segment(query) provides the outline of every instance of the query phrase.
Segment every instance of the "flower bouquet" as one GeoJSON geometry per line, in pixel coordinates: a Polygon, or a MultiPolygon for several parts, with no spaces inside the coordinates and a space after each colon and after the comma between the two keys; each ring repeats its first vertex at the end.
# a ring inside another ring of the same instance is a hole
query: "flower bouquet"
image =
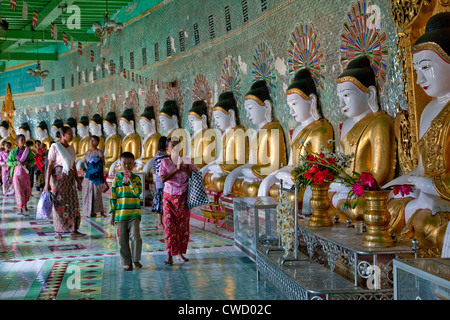
{"type": "Polygon", "coordinates": [[[284,191],[281,195],[280,200],[276,208],[277,213],[276,218],[276,233],[280,238],[282,246],[284,250],[284,258],[293,250],[294,244],[294,222],[295,224],[293,210],[294,212],[294,203],[291,201],[289,201],[288,193],[284,191]]]}

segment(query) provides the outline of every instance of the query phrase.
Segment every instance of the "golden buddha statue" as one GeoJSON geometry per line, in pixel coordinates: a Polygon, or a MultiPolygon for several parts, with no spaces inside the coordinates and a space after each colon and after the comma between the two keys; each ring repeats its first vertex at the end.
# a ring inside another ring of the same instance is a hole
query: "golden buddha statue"
{"type": "Polygon", "coordinates": [[[168,139],[172,139],[176,138],[180,141],[181,145],[180,156],[185,156],[183,155],[189,154],[189,146],[187,137],[185,129],[179,128],[180,115],[179,114],[179,109],[176,101],[172,100],[168,100],[164,102],[164,103],[159,113],[159,119],[162,130],[167,133],[166,135],[168,139]]]}
{"type": "Polygon", "coordinates": [[[190,151],[191,162],[198,168],[201,169],[206,165],[214,161],[215,159],[216,139],[214,130],[208,128],[208,113],[206,104],[203,100],[198,100],[193,103],[192,107],[188,113],[188,121],[193,133],[191,140],[190,151]]]}
{"type": "Polygon", "coordinates": [[[156,124],[154,108],[153,106],[149,106],[144,109],[144,112],[140,115],[139,123],[144,134],[141,153],[141,157],[136,160],[136,170],[145,172],[147,176],[150,174],[153,161],[149,160],[153,159],[158,152],[158,144],[161,134],[156,131],[156,124]]]}
{"type": "MultiPolygon", "coordinates": [[[[37,139],[41,141],[41,143],[45,145],[47,150],[51,149],[50,148],[50,144],[54,141],[52,137],[49,136],[48,129],[47,125],[45,121],[41,121],[37,127],[35,132],[37,137],[37,139]]],[[[0,133],[1,135],[1,131],[0,133]]]]}
{"type": "Polygon", "coordinates": [[[100,138],[99,139],[98,149],[102,151],[103,153],[105,150],[105,139],[103,136],[102,128],[102,124],[103,120],[100,114],[95,114],[89,122],[89,131],[91,136],[94,135],[100,138]]]}
{"type": "MultiPolygon", "coordinates": [[[[369,59],[364,55],[349,62],[347,69],[337,78],[337,92],[340,110],[348,117],[343,123],[341,131],[341,138],[338,148],[347,155],[354,153],[354,158],[350,168],[345,169],[349,175],[354,171],[359,173],[368,172],[372,174],[380,186],[394,178],[396,163],[396,152],[397,148],[392,118],[380,109],[378,102],[378,92],[374,72],[370,65],[369,59]]],[[[335,182],[330,185],[330,191],[332,195],[332,204],[331,215],[339,214],[341,222],[349,218],[354,221],[363,219],[365,207],[365,200],[361,198],[356,208],[352,209],[341,210],[341,205],[347,198],[350,188],[335,182]]]]}
{"type": "MultiPolygon", "coordinates": [[[[124,132],[125,136],[122,140],[121,146],[122,152],[131,152],[135,156],[135,160],[141,157],[141,139],[139,135],[135,131],[135,120],[133,110],[129,108],[126,108],[119,119],[119,124],[121,128],[122,132],[124,132]]],[[[116,172],[123,170],[120,165],[119,158],[110,166],[109,173],[110,176],[114,176],[116,172]]]]}
{"type": "Polygon", "coordinates": [[[77,125],[77,131],[81,139],[80,141],[79,150],[76,156],[77,168],[78,171],[82,170],[81,169],[81,165],[86,152],[88,151],[90,146],[89,143],[90,139],[89,130],[89,118],[86,116],[82,116],[79,121],[77,125]]]}
{"type": "Polygon", "coordinates": [[[67,126],[71,128],[73,133],[73,138],[71,142],[68,144],[73,146],[75,150],[75,154],[78,154],[79,151],[81,138],[77,135],[77,122],[75,118],[71,117],[67,119],[65,124],[63,125],[66,126],[67,126]]]}
{"type": "Polygon", "coordinates": [[[419,133],[419,160],[416,168],[384,185],[383,187],[390,187],[396,185],[413,184],[413,194],[404,199],[391,199],[388,203],[388,209],[392,217],[403,222],[405,226],[399,237],[400,242],[410,245],[413,238],[419,241],[420,256],[433,256],[450,257],[450,230],[448,226],[450,217],[450,92],[450,12],[436,14],[431,17],[427,23],[424,34],[416,41],[412,48],[414,69],[417,75],[417,82],[428,96],[435,98],[425,106],[420,116],[419,133]]]}
{"type": "Polygon", "coordinates": [[[105,146],[105,154],[104,152],[105,160],[104,173],[108,174],[110,168],[113,163],[120,157],[121,151],[121,144],[122,138],[117,132],[117,120],[115,112],[111,111],[112,112],[108,112],[103,122],[103,127],[106,135],[105,146]]]}
{"type": "Polygon", "coordinates": [[[31,130],[28,123],[26,122],[23,122],[19,128],[19,134],[23,134],[25,136],[26,142],[30,141],[33,143],[33,147],[35,145],[35,141],[31,136],[31,130]]]}
{"type": "MultiPolygon", "coordinates": [[[[290,114],[299,124],[293,131],[290,156],[288,164],[269,175],[263,180],[259,189],[258,196],[270,196],[278,198],[280,190],[280,179],[287,190],[295,184],[291,175],[293,168],[298,164],[298,160],[301,155],[305,155],[309,151],[319,153],[322,147],[328,147],[332,152],[333,144],[330,140],[334,140],[334,131],[332,126],[329,121],[323,118],[320,101],[314,81],[310,72],[308,69],[301,69],[296,73],[292,82],[287,89],[287,103],[290,109],[290,114]]],[[[299,192],[299,203],[302,201],[304,189],[299,192]]]]}
{"type": "Polygon", "coordinates": [[[279,122],[272,119],[272,102],[268,88],[265,80],[259,80],[254,83],[245,97],[245,107],[247,115],[252,123],[257,126],[257,130],[246,130],[251,140],[250,145],[249,162],[233,170],[227,177],[225,181],[223,194],[241,197],[253,197],[257,196],[259,187],[263,179],[273,172],[279,169],[282,163],[287,163],[285,140],[282,128],[279,122]]]}
{"type": "Polygon", "coordinates": [[[249,146],[248,137],[243,126],[237,124],[239,117],[235,97],[231,91],[220,94],[218,100],[213,109],[213,115],[216,125],[222,132],[222,138],[220,148],[215,149],[218,151],[216,160],[205,166],[201,169],[205,188],[222,193],[226,177],[231,171],[248,162],[249,146]]]}

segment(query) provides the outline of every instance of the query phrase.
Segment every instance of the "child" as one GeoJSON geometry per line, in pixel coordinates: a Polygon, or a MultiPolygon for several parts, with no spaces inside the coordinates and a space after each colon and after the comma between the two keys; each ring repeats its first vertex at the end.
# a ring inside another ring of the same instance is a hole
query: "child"
{"type": "Polygon", "coordinates": [[[14,189],[12,179],[10,173],[11,168],[7,165],[7,160],[10,152],[11,144],[10,142],[6,141],[5,140],[2,144],[3,149],[4,150],[0,152],[0,165],[2,168],[2,180],[3,184],[2,186],[3,190],[3,194],[6,196],[14,195],[14,189]]]}
{"type": "Polygon", "coordinates": [[[163,136],[159,139],[158,146],[158,152],[155,156],[152,168],[153,175],[155,183],[155,192],[151,211],[157,213],[158,219],[158,229],[163,230],[164,226],[162,219],[163,215],[163,209],[162,205],[163,199],[163,193],[164,185],[161,181],[159,175],[160,164],[163,159],[170,157],[167,151],[167,147],[168,141],[167,137],[163,136]]]}
{"type": "Polygon", "coordinates": [[[34,166],[35,162],[33,154],[26,146],[25,136],[23,134],[19,134],[16,138],[18,146],[11,151],[7,160],[7,165],[11,167],[10,177],[12,176],[17,204],[21,214],[23,214],[23,208],[27,212],[29,211],[27,204],[31,195],[30,178],[29,173],[30,167],[34,166]]]}
{"type": "Polygon", "coordinates": [[[109,212],[111,215],[110,224],[116,226],[117,237],[121,263],[125,266],[122,270],[129,271],[133,269],[132,262],[137,269],[143,268],[140,262],[142,246],[142,240],[140,234],[140,230],[139,226],[141,218],[140,195],[142,191],[142,184],[140,178],[131,172],[135,164],[135,158],[133,154],[129,152],[123,152],[120,157],[120,162],[123,172],[117,174],[112,183],[111,191],[110,208],[109,212]],[[129,239],[131,239],[131,252],[130,249],[129,239]]]}
{"type": "Polygon", "coordinates": [[[45,184],[45,174],[44,170],[45,162],[45,158],[44,154],[46,145],[42,143],[38,140],[36,140],[35,143],[37,150],[35,157],[35,161],[36,165],[35,164],[36,184],[36,190],[40,192],[42,191],[45,184]]]}
{"type": "Polygon", "coordinates": [[[83,201],[83,214],[88,217],[95,217],[99,211],[102,217],[106,217],[104,211],[102,193],[100,186],[104,184],[103,167],[105,160],[103,152],[99,149],[97,147],[100,141],[98,136],[93,135],[90,139],[90,149],[85,154],[83,160],[87,167],[88,168],[83,181],[82,193],[83,201]]]}
{"type": "MultiPolygon", "coordinates": [[[[26,142],[26,146],[30,151],[33,155],[33,157],[36,157],[37,153],[37,149],[34,146],[34,145],[33,141],[29,140],[27,141],[26,142]]],[[[34,165],[29,169],[30,183],[31,189],[33,188],[34,184],[34,165]]]]}

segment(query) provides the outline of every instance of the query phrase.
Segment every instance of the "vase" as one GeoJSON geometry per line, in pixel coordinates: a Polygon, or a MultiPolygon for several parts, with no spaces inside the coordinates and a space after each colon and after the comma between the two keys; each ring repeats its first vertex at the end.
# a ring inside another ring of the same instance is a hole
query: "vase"
{"type": "Polygon", "coordinates": [[[312,214],[308,223],[310,226],[323,227],[328,227],[333,225],[333,222],[331,218],[328,213],[329,208],[331,204],[328,194],[330,183],[324,183],[322,184],[311,184],[312,196],[310,200],[310,205],[312,210],[312,214]]]}
{"type": "Polygon", "coordinates": [[[389,247],[394,245],[394,242],[388,230],[390,219],[390,214],[387,208],[387,198],[391,191],[387,190],[385,191],[364,191],[364,197],[366,201],[366,211],[364,214],[364,221],[367,227],[367,231],[363,239],[362,245],[366,247],[389,247]]]}

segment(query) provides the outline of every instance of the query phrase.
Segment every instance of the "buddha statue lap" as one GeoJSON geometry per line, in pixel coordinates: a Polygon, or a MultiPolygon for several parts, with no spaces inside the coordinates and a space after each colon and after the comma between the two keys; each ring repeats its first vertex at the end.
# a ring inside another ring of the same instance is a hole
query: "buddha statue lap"
{"type": "Polygon", "coordinates": [[[145,172],[146,176],[151,175],[151,170],[153,162],[154,157],[158,152],[158,144],[161,134],[156,131],[156,124],[154,108],[153,106],[147,106],[144,110],[140,117],[139,122],[141,128],[144,134],[143,142],[142,143],[141,158],[136,160],[136,170],[145,172]]]}
{"type": "Polygon", "coordinates": [[[50,144],[54,141],[52,137],[49,136],[48,129],[47,125],[45,121],[41,121],[37,127],[35,132],[37,137],[37,139],[41,141],[41,143],[45,145],[47,150],[51,149],[50,148],[50,144]]]}
{"type": "MultiPolygon", "coordinates": [[[[126,108],[118,121],[121,128],[125,135],[122,141],[121,146],[122,152],[132,152],[136,160],[141,157],[141,139],[139,135],[135,131],[135,121],[134,114],[132,109],[126,108]]],[[[116,172],[123,171],[118,158],[110,167],[109,172],[109,176],[114,176],[116,172]]]]}
{"type": "Polygon", "coordinates": [[[73,146],[75,150],[75,154],[78,154],[80,148],[80,144],[81,138],[78,136],[77,131],[77,122],[75,118],[71,117],[67,119],[65,124],[63,125],[66,126],[67,126],[71,128],[73,133],[73,138],[69,145],[73,146]]]}
{"type": "Polygon", "coordinates": [[[200,100],[198,101],[194,101],[192,107],[188,113],[188,121],[190,126],[193,131],[193,134],[191,138],[190,153],[190,157],[193,164],[200,169],[215,160],[216,148],[216,139],[215,130],[208,128],[208,113],[206,103],[200,100]]]}
{"type": "MultiPolygon", "coordinates": [[[[345,170],[351,175],[353,171],[358,173],[367,172],[371,173],[379,185],[383,185],[394,177],[396,165],[396,152],[397,148],[392,118],[383,111],[381,111],[378,103],[376,81],[374,72],[370,65],[369,59],[364,55],[349,62],[347,69],[337,78],[337,94],[339,98],[339,108],[347,117],[341,128],[341,138],[338,148],[345,154],[354,154],[353,163],[345,170]]],[[[341,221],[345,221],[349,218],[353,221],[364,219],[365,201],[362,197],[355,208],[342,210],[341,206],[347,198],[350,188],[335,182],[330,184],[330,196],[332,201],[331,216],[338,215],[341,221]]]]}
{"type": "Polygon", "coordinates": [[[222,132],[222,138],[220,147],[216,149],[218,151],[216,160],[208,164],[201,169],[205,188],[219,192],[223,191],[225,180],[229,173],[240,166],[248,162],[249,146],[248,137],[243,126],[237,124],[238,118],[238,111],[235,98],[232,92],[225,92],[219,95],[218,101],[213,108],[213,115],[216,125],[222,132]]]}
{"type": "Polygon", "coordinates": [[[98,149],[102,151],[103,153],[105,150],[105,139],[103,136],[102,128],[102,124],[103,120],[100,114],[95,114],[89,122],[89,131],[91,136],[94,135],[100,138],[99,139],[98,149]]]}
{"type": "Polygon", "coordinates": [[[257,126],[257,130],[247,130],[250,142],[249,162],[233,170],[227,177],[225,181],[223,194],[227,196],[231,194],[236,197],[256,197],[262,180],[270,174],[279,169],[282,163],[287,163],[285,140],[282,127],[278,121],[272,119],[272,102],[268,88],[265,80],[259,80],[254,83],[245,97],[245,107],[247,115],[252,123],[257,126]]]}
{"type": "Polygon", "coordinates": [[[425,106],[420,117],[419,132],[419,157],[418,166],[411,171],[387,183],[384,187],[389,187],[394,185],[413,184],[413,194],[403,199],[398,199],[392,194],[388,203],[388,209],[392,216],[400,216],[398,220],[404,222],[405,226],[400,234],[399,241],[409,245],[414,238],[419,240],[420,256],[440,256],[446,258],[450,257],[450,231],[448,226],[450,217],[450,75],[450,12],[435,14],[426,24],[425,32],[415,43],[412,48],[414,69],[417,75],[417,82],[428,96],[435,98],[425,106]]]}
{"type": "Polygon", "coordinates": [[[121,136],[117,132],[117,118],[115,112],[111,111],[112,112],[108,112],[104,120],[103,121],[103,125],[104,131],[106,135],[105,146],[105,153],[104,151],[105,160],[104,173],[108,175],[111,165],[120,157],[121,151],[121,144],[122,140],[121,136]]]}
{"type": "Polygon", "coordinates": [[[88,151],[90,146],[89,143],[90,139],[89,130],[89,118],[86,116],[82,116],[79,121],[77,125],[77,131],[80,137],[80,143],[78,152],[76,155],[77,170],[80,171],[81,169],[81,164],[86,152],[88,151]]]}
{"type": "MultiPolygon", "coordinates": [[[[298,163],[299,155],[305,155],[309,151],[319,153],[322,147],[328,147],[332,152],[333,144],[328,140],[333,140],[334,136],[333,128],[329,121],[323,118],[320,102],[314,81],[309,70],[302,69],[296,73],[292,82],[286,91],[287,97],[287,103],[290,109],[290,114],[299,124],[294,130],[292,137],[290,157],[287,165],[272,173],[263,180],[258,191],[258,196],[270,196],[278,198],[280,190],[280,180],[283,180],[283,186],[288,190],[295,184],[291,175],[293,169],[298,163]]],[[[299,190],[298,200],[301,204],[304,190],[299,190]]]]}

